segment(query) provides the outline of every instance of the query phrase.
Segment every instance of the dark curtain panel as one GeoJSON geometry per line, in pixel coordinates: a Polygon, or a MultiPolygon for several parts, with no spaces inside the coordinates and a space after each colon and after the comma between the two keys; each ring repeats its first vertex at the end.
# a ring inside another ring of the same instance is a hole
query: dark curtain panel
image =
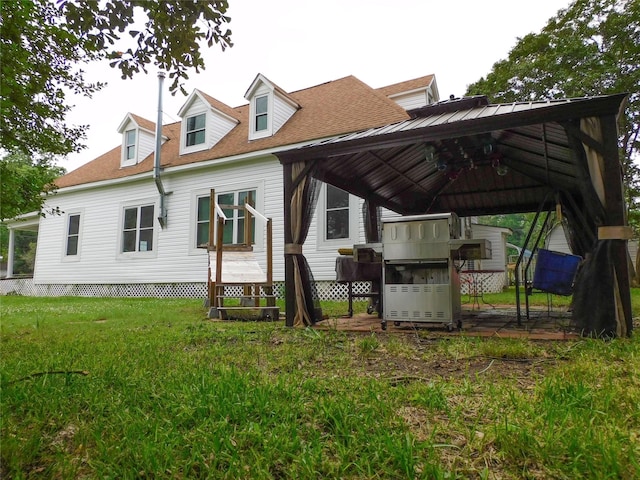
{"type": "Polygon", "coordinates": [[[619,332],[616,314],[615,281],[614,268],[611,248],[613,241],[598,241],[596,248],[588,254],[578,273],[574,288],[572,317],[576,326],[582,330],[583,335],[609,338],[617,335],[624,336],[626,332],[619,332]]]}
{"type": "MultiPolygon", "coordinates": [[[[293,255],[296,298],[296,310],[294,325],[310,325],[323,318],[315,283],[310,267],[302,251],[302,246],[307,237],[309,228],[316,206],[319,193],[320,182],[311,176],[310,172],[307,172],[305,178],[301,179],[294,192],[291,201],[291,230],[294,248],[290,251],[293,255]]],[[[297,162],[292,165],[292,179],[295,183],[303,173],[305,168],[305,162],[297,162]]]]}
{"type": "MultiPolygon", "coordinates": [[[[612,217],[617,213],[611,208],[605,208],[607,190],[616,186],[607,185],[604,175],[606,168],[603,151],[589,146],[574,139],[574,152],[577,156],[579,171],[583,172],[584,181],[580,182],[582,197],[582,205],[573,206],[573,216],[568,216],[572,232],[570,244],[585,250],[585,259],[576,277],[573,296],[573,320],[585,335],[608,338],[618,336],[626,336],[630,333],[625,319],[624,304],[618,280],[626,269],[621,270],[619,253],[626,243],[621,240],[597,240],[598,225],[621,225],[620,220],[612,217]],[[593,245],[589,249],[589,241],[593,245]]],[[[580,122],[580,130],[601,145],[603,141],[601,120],[597,118],[583,118],[580,122]]]]}

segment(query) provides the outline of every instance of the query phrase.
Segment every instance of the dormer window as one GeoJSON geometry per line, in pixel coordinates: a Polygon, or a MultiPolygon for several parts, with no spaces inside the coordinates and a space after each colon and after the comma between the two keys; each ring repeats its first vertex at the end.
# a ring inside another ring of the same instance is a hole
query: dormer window
{"type": "Polygon", "coordinates": [[[239,122],[236,111],[223,103],[196,89],[190,95],[177,114],[181,117],[180,150],[180,155],[195,153],[212,148],[234,128],[239,122]]]}
{"type": "Polygon", "coordinates": [[[437,100],[435,96],[431,86],[429,86],[426,91],[426,99],[427,105],[429,105],[433,103],[437,100]]]}
{"type": "Polygon", "coordinates": [[[250,109],[248,135],[249,140],[257,140],[275,135],[278,131],[300,107],[300,106],[291,96],[271,82],[259,73],[244,96],[248,100],[250,109]]]}
{"type": "Polygon", "coordinates": [[[266,95],[255,98],[255,132],[263,131],[268,129],[268,96],[266,95]]]}
{"type": "Polygon", "coordinates": [[[273,93],[269,91],[265,86],[261,86],[256,93],[250,100],[250,126],[249,139],[253,140],[270,136],[273,134],[272,115],[272,109],[274,106],[273,93]]]}
{"type": "Polygon", "coordinates": [[[186,123],[186,147],[189,147],[202,144],[205,142],[206,113],[202,113],[187,118],[186,123]]]}
{"type": "Polygon", "coordinates": [[[136,155],[136,130],[127,130],[125,133],[125,160],[129,161],[130,160],[134,160],[136,155]]]}
{"type": "MultiPolygon", "coordinates": [[[[136,115],[128,113],[119,126],[118,131],[122,136],[122,141],[120,163],[122,168],[136,165],[153,153],[155,145],[155,131],[156,127],[154,123],[136,115]]],[[[163,136],[163,141],[167,139],[163,136]]]]}

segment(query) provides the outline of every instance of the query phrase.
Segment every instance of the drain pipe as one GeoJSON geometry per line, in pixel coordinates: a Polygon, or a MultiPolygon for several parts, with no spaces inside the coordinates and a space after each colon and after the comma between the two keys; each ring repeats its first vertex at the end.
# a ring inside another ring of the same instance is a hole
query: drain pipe
{"type": "Polygon", "coordinates": [[[164,189],[160,175],[161,165],[162,128],[162,90],[165,73],[159,70],[158,75],[159,90],[158,95],[158,108],[156,126],[156,134],[154,174],[153,175],[156,186],[160,195],[160,215],[158,216],[158,220],[162,229],[167,225],[167,219],[166,198],[168,194],[164,189]]]}

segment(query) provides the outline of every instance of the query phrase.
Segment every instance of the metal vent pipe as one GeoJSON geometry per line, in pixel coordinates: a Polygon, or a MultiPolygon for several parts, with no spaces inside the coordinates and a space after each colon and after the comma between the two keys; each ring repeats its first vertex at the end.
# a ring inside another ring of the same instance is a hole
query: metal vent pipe
{"type": "Polygon", "coordinates": [[[167,217],[166,198],[168,194],[165,190],[160,176],[161,166],[162,126],[162,110],[162,92],[165,75],[164,71],[158,71],[158,83],[159,87],[158,96],[158,105],[155,138],[156,142],[155,147],[154,180],[160,195],[160,214],[158,218],[161,228],[165,227],[167,223],[167,217]]]}

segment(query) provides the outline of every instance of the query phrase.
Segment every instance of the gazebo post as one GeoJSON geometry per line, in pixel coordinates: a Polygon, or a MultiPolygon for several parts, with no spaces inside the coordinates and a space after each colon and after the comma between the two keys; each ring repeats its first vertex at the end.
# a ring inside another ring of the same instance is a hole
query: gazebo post
{"type": "MultiPolygon", "coordinates": [[[[604,166],[603,179],[606,186],[605,193],[606,207],[606,217],[608,225],[615,226],[628,226],[624,197],[623,174],[619,154],[619,149],[617,141],[618,135],[616,116],[601,116],[600,121],[602,131],[604,166]]],[[[627,254],[627,239],[614,239],[612,246],[612,251],[622,311],[624,318],[624,335],[631,336],[633,328],[630,288],[630,275],[627,254]]]]}
{"type": "MultiPolygon", "coordinates": [[[[294,327],[294,322],[296,310],[293,254],[287,253],[285,248],[284,257],[285,277],[284,281],[285,287],[285,326],[294,327]]],[[[283,182],[284,192],[284,241],[285,245],[293,243],[293,238],[291,228],[292,219],[291,210],[291,205],[293,193],[292,163],[283,163],[283,172],[284,178],[283,182]]]]}

